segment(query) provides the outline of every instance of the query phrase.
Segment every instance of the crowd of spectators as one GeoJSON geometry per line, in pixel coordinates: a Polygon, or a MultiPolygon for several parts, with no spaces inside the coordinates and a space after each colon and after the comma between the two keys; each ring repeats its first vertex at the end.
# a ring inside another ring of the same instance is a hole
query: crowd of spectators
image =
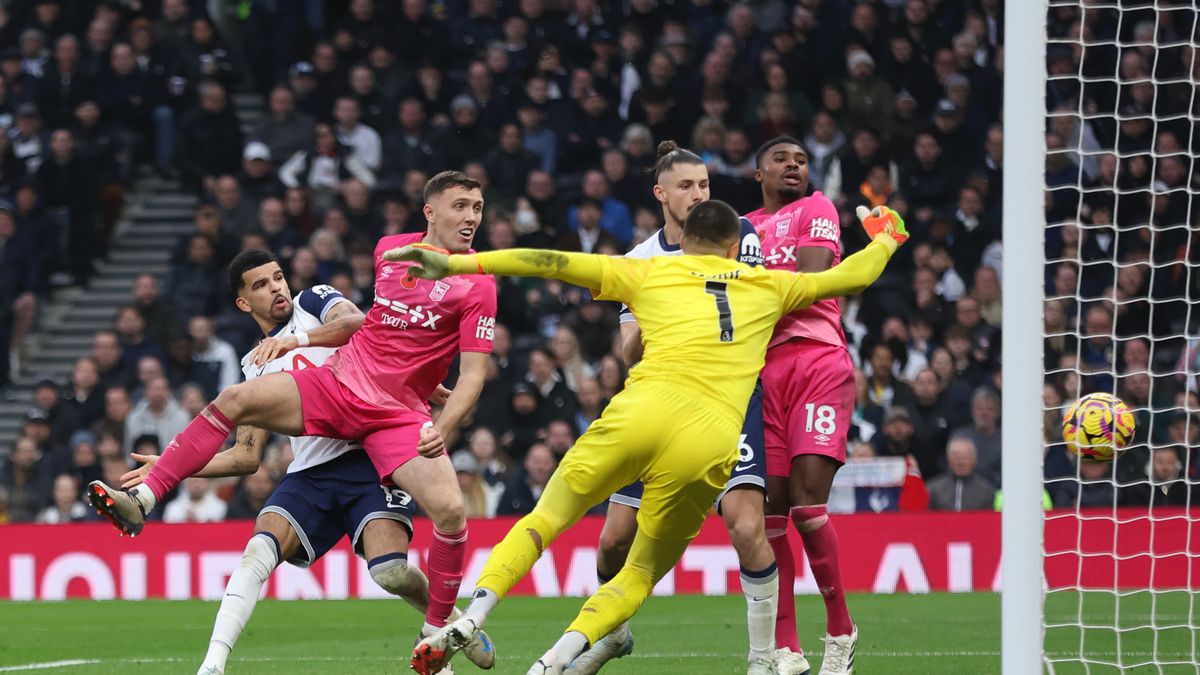
{"type": "MultiPolygon", "coordinates": [[[[0,44],[20,44],[0,57],[1,111],[13,109],[0,179],[16,206],[0,209],[0,237],[29,267],[3,265],[2,294],[14,288],[40,296],[50,264],[25,213],[47,211],[68,175],[85,174],[89,189],[71,192],[68,247],[85,228],[88,255],[103,254],[105,202],[138,164],[151,166],[199,196],[194,232],[179,243],[167,278],[139,277],[134,295],[64,383],[42,382],[9,461],[0,468],[0,497],[10,519],[58,522],[77,518],[78,485],[97,476],[115,482],[136,454],[153,454],[220,389],[239,378],[238,356],[257,340],[256,326],[232,307],[221,269],[240,249],[269,248],[282,259],[293,291],[329,283],[366,310],[373,300],[373,243],[380,235],[424,230],[421,187],[437,171],[456,167],[485,184],[486,215],[474,245],[481,250],[533,245],[620,255],[662,225],[647,173],[659,141],[671,139],[693,148],[709,165],[713,194],[745,212],[760,206],[753,151],[762,140],[784,133],[802,139],[810,156],[809,181],[839,208],[847,252],[861,246],[853,209],[888,204],[904,215],[914,236],[875,289],[844,302],[844,322],[859,385],[850,438],[852,458],[904,457],[922,485],[921,509],[992,508],[1001,485],[1000,391],[1003,8],[1001,0],[768,0],[764,2],[543,0],[357,1],[325,17],[319,3],[248,3],[249,16],[218,33],[197,2],[164,0],[155,12],[107,2],[69,16],[73,3],[38,0],[26,14],[8,13],[0,44]],[[232,91],[260,92],[267,113],[253,129],[239,127],[232,91]],[[104,170],[38,172],[68,156],[104,164],[104,170]],[[54,131],[32,163],[27,136],[54,131]]],[[[1117,387],[1146,423],[1150,404],[1197,410],[1190,380],[1167,375],[1179,353],[1189,375],[1200,369],[1197,352],[1154,336],[1184,329],[1136,298],[1190,299],[1190,214],[1189,95],[1143,78],[1177,81],[1200,66],[1186,47],[1154,51],[1097,46],[1091,38],[1147,41],[1191,37],[1177,12],[1130,13],[1118,24],[1114,10],[1055,7],[1049,18],[1051,37],[1086,39],[1088,46],[1051,47],[1048,84],[1047,235],[1047,434],[1058,430],[1057,411],[1077,394],[1117,387]],[[1127,86],[1068,76],[1118,72],[1127,86]],[[1150,237],[1146,224],[1180,226],[1150,237]],[[1150,115],[1175,114],[1173,123],[1150,123],[1150,115]],[[1120,109],[1123,122],[1093,115],[1120,109]]],[[[525,513],[533,506],[561,457],[623,385],[627,369],[614,345],[616,309],[558,281],[502,278],[492,366],[479,404],[458,438],[447,438],[470,516],[525,513]]],[[[1110,465],[1075,465],[1061,445],[1050,445],[1046,474],[1085,479],[1049,483],[1053,505],[1163,502],[1187,492],[1157,490],[1181,474],[1200,428],[1188,413],[1155,415],[1167,425],[1139,424],[1138,447],[1115,465],[1123,478],[1142,485],[1092,494],[1110,465]]],[[[291,460],[287,439],[275,438],[257,473],[233,484],[190,479],[162,513],[169,520],[253,517],[291,460]]],[[[13,331],[28,331],[37,301],[10,298],[13,331]]],[[[883,499],[870,508],[896,508],[907,499],[883,499]]]]}

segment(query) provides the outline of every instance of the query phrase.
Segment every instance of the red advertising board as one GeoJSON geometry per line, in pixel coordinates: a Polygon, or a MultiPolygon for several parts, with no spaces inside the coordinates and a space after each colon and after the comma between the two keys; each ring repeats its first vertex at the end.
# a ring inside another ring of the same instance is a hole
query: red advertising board
{"type": "MultiPolygon", "coordinates": [[[[0,598],[17,600],[185,598],[219,598],[252,529],[250,521],[199,525],[166,525],[154,522],[137,539],[119,539],[107,524],[52,526],[14,525],[0,527],[0,598]]],[[[1000,582],[1000,515],[993,512],[950,514],[858,514],[833,517],[842,546],[841,561],[848,590],[881,593],[998,590],[1000,582]]],[[[1090,515],[1049,515],[1046,525],[1047,581],[1052,588],[1080,584],[1100,588],[1129,587],[1181,588],[1200,575],[1200,530],[1184,511],[1156,511],[1153,522],[1143,510],[1090,515]]],[[[595,545],[603,520],[587,517],[552,546],[514,592],[544,596],[585,595],[595,590],[595,545]]],[[[268,583],[267,595],[284,600],[383,596],[345,540],[309,570],[283,564],[268,583]]],[[[676,567],[654,590],[659,594],[690,593],[719,594],[738,592],[738,561],[719,519],[711,518],[676,567]]],[[[507,532],[514,519],[471,521],[467,573],[461,594],[468,595],[492,546],[507,532]]],[[[431,529],[427,521],[419,521],[411,559],[420,566],[431,529]]],[[[806,564],[798,564],[797,594],[817,592],[806,564]]],[[[799,560],[804,554],[795,533],[792,542],[799,560]]]]}

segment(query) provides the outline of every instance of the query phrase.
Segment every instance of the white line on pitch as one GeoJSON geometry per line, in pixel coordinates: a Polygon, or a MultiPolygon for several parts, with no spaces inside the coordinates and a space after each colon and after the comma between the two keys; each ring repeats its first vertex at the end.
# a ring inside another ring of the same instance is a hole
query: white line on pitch
{"type": "Polygon", "coordinates": [[[33,663],[20,665],[0,667],[0,672],[11,672],[41,670],[47,669],[76,666],[89,665],[100,663],[100,660],[90,659],[88,660],[78,659],[72,660],[65,660],[50,662],[33,663]]]}

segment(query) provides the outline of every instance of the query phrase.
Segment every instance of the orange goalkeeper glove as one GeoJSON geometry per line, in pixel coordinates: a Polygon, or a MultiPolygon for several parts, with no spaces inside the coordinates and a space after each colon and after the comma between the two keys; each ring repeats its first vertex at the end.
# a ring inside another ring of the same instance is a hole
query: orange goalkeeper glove
{"type": "Polygon", "coordinates": [[[858,206],[856,213],[871,240],[880,234],[887,234],[898,244],[902,244],[908,239],[909,235],[903,219],[898,212],[888,207],[879,207],[869,210],[864,206],[858,206]]]}

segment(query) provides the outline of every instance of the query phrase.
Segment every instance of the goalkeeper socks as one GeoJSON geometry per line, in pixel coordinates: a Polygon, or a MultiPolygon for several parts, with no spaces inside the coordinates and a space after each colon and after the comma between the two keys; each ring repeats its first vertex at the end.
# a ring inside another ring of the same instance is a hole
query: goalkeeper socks
{"type": "Polygon", "coordinates": [[[227,437],[233,432],[235,425],[213,404],[209,404],[167,446],[158,462],[152,467],[144,482],[157,500],[181,483],[183,479],[199,471],[218,453],[227,437]]]}
{"type": "Polygon", "coordinates": [[[771,658],[775,650],[775,641],[774,634],[779,593],[779,582],[777,564],[773,561],[766,569],[754,571],[741,567],[741,584],[747,605],[747,616],[749,639],[749,660],[771,658]]]}
{"type": "Polygon", "coordinates": [[[777,648],[786,648],[796,653],[803,653],[798,636],[795,613],[794,587],[795,573],[795,563],[792,550],[788,540],[788,517],[780,515],[769,515],[765,517],[767,539],[774,553],[778,569],[779,599],[777,605],[777,614],[775,622],[775,642],[777,648]]]}
{"type": "Polygon", "coordinates": [[[568,630],[541,659],[545,664],[563,668],[588,648],[588,640],[581,632],[568,630]]]}
{"type": "Polygon", "coordinates": [[[814,577],[825,603],[827,612],[827,633],[834,636],[847,635],[853,631],[853,624],[846,604],[844,587],[841,575],[839,557],[839,546],[836,532],[829,521],[826,504],[793,507],[790,512],[793,521],[802,538],[814,577]]]}
{"type": "Polygon", "coordinates": [[[498,604],[500,599],[496,592],[485,588],[477,588],[473,596],[472,602],[461,616],[474,622],[477,628],[482,628],[486,621],[488,615],[498,604]]]}
{"type": "Polygon", "coordinates": [[[279,544],[274,536],[266,532],[260,532],[251,537],[238,566],[230,577],[215,622],[208,651],[201,668],[215,667],[223,670],[228,657],[253,612],[264,584],[280,561],[279,544]]]}
{"type": "Polygon", "coordinates": [[[466,550],[467,530],[465,526],[460,531],[448,534],[434,527],[432,540],[428,553],[427,574],[428,578],[428,603],[426,613],[426,627],[439,628],[445,625],[454,605],[463,578],[466,550]]]}

